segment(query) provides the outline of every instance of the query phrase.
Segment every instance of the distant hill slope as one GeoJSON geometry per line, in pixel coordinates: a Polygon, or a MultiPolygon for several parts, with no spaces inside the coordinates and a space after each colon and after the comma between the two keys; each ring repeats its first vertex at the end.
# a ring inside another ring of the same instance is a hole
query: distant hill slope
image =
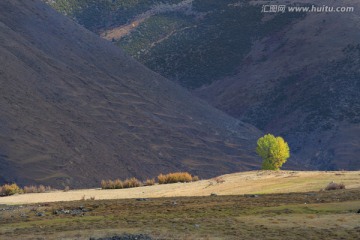
{"type": "Polygon", "coordinates": [[[271,36],[255,42],[250,53],[246,57],[236,76],[220,80],[210,86],[197,90],[197,94],[218,108],[241,120],[250,123],[267,132],[273,132],[284,136],[289,142],[293,152],[297,154],[298,160],[305,166],[310,166],[316,169],[360,169],[360,66],[360,31],[360,22],[358,18],[360,11],[360,3],[356,1],[320,1],[318,5],[339,6],[353,6],[356,12],[342,13],[308,13],[305,18],[271,36]]]}
{"type": "Polygon", "coordinates": [[[0,121],[0,174],[2,181],[15,181],[21,184],[42,183],[58,186],[86,187],[97,186],[101,179],[136,176],[142,178],[164,172],[183,170],[205,177],[242,170],[258,168],[260,160],[254,156],[254,145],[261,132],[254,127],[234,119],[213,108],[194,97],[185,90],[146,68],[125,54],[118,48],[59,14],[40,1],[2,0],[0,4],[0,104],[1,108],[0,121]]]}
{"type": "Polygon", "coordinates": [[[243,58],[250,51],[253,40],[259,39],[287,26],[295,20],[300,18],[305,14],[280,14],[263,21],[264,13],[261,13],[261,7],[255,6],[249,1],[227,0],[223,1],[213,0],[186,0],[156,1],[143,0],[137,1],[125,0],[105,1],[81,0],[43,0],[50,3],[54,8],[70,17],[90,30],[113,42],[148,67],[166,77],[181,84],[186,88],[195,89],[225,76],[231,76],[235,73],[243,58]]]}
{"type": "Polygon", "coordinates": [[[284,136],[297,160],[303,167],[315,169],[360,169],[360,133],[359,116],[360,112],[359,49],[359,16],[360,3],[356,0],[302,0],[292,1],[280,0],[273,3],[266,1],[248,1],[228,0],[224,1],[176,0],[161,4],[157,1],[127,1],[53,0],[51,5],[103,37],[110,40],[150,68],[190,89],[198,96],[204,99],[219,109],[243,121],[254,125],[264,131],[284,136]],[[294,6],[316,6],[353,7],[356,12],[332,13],[261,13],[263,4],[294,6]]]}

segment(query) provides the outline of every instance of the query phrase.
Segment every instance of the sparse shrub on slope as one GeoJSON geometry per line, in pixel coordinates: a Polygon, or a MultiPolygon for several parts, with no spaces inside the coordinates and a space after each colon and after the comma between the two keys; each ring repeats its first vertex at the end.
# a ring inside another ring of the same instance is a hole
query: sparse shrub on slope
{"type": "Polygon", "coordinates": [[[101,183],[101,188],[103,189],[107,189],[107,185],[108,187],[107,182],[106,180],[102,180],[101,183]]]}
{"type": "Polygon", "coordinates": [[[120,189],[124,188],[124,182],[119,179],[117,179],[113,181],[111,180],[102,180],[101,183],[101,188],[104,189],[120,189]]]}
{"type": "Polygon", "coordinates": [[[142,186],[141,182],[137,179],[133,177],[134,178],[126,179],[124,182],[124,188],[131,188],[138,187],[142,186]]]}
{"type": "Polygon", "coordinates": [[[197,176],[193,176],[192,179],[193,182],[198,181],[201,179],[197,176]]]}
{"type": "Polygon", "coordinates": [[[145,183],[145,186],[150,186],[155,185],[155,179],[147,179],[145,183]]]}
{"type": "Polygon", "coordinates": [[[43,185],[41,185],[37,187],[37,191],[38,193],[42,193],[46,192],[46,187],[43,185]]]}
{"type": "Polygon", "coordinates": [[[104,189],[117,189],[130,188],[139,187],[142,185],[140,181],[138,179],[134,178],[129,178],[131,179],[126,179],[125,181],[119,180],[121,179],[111,180],[102,180],[101,183],[101,188],[104,189]]]}
{"type": "Polygon", "coordinates": [[[0,186],[0,195],[3,196],[8,196],[16,194],[31,193],[41,193],[48,192],[56,189],[53,189],[49,186],[40,185],[38,186],[33,185],[29,186],[25,186],[22,188],[21,188],[15,183],[11,184],[6,184],[2,186],[0,186]]]}
{"type": "Polygon", "coordinates": [[[345,189],[345,185],[341,183],[339,184],[334,182],[330,182],[332,183],[329,183],[325,189],[326,190],[328,191],[331,190],[345,189]]]}
{"type": "Polygon", "coordinates": [[[226,181],[221,177],[217,177],[215,178],[214,179],[217,184],[225,183],[224,182],[226,181]]]}
{"type": "Polygon", "coordinates": [[[25,186],[23,189],[24,193],[36,193],[37,191],[37,187],[32,185],[33,186],[25,186]]]}
{"type": "Polygon", "coordinates": [[[116,179],[113,183],[113,188],[116,189],[120,189],[124,188],[124,182],[119,179],[116,179]]]}
{"type": "Polygon", "coordinates": [[[26,193],[45,193],[43,192],[51,191],[51,187],[49,186],[40,185],[38,186],[30,185],[32,186],[26,186],[23,188],[23,192],[26,193]]]}
{"type": "Polygon", "coordinates": [[[0,188],[0,195],[7,196],[13,195],[19,193],[17,194],[22,193],[23,193],[22,189],[15,183],[11,184],[6,184],[1,187],[0,188]]]}
{"type": "Polygon", "coordinates": [[[115,182],[112,180],[103,180],[102,179],[101,184],[102,189],[115,189],[115,182]]]}
{"type": "Polygon", "coordinates": [[[161,174],[159,175],[158,175],[157,179],[158,177],[158,183],[161,184],[165,184],[166,182],[166,175],[161,174]]]}
{"type": "MultiPolygon", "coordinates": [[[[143,183],[139,180],[137,178],[133,177],[122,181],[118,179],[114,181],[112,180],[102,180],[101,183],[101,188],[104,189],[116,189],[131,188],[143,186],[151,186],[155,184],[155,179],[148,179],[143,183]]],[[[175,172],[177,173],[161,174],[157,177],[159,185],[160,184],[166,184],[171,183],[186,182],[199,181],[199,177],[197,176],[193,176],[189,173],[185,172],[175,172]]]]}
{"type": "Polygon", "coordinates": [[[193,177],[189,173],[185,172],[179,172],[175,173],[170,173],[165,175],[161,174],[158,177],[158,183],[161,184],[175,183],[182,182],[189,182],[193,181],[193,177]]]}

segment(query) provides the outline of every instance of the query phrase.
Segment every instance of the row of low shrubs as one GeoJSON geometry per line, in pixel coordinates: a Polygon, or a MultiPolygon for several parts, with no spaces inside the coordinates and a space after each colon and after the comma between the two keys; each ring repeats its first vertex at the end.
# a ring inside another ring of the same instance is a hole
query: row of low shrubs
{"type": "MultiPolygon", "coordinates": [[[[36,186],[26,186],[23,188],[21,188],[15,183],[11,184],[6,184],[0,187],[0,196],[8,196],[16,194],[31,193],[39,193],[48,192],[54,190],[49,186],[42,186],[44,185],[36,186]]],[[[118,189],[131,188],[143,186],[150,186],[155,184],[155,179],[148,179],[143,183],[135,178],[130,178],[123,181],[119,179],[113,181],[111,180],[102,180],[101,185],[102,189],[118,189]]],[[[193,176],[186,172],[177,172],[179,173],[160,174],[158,177],[158,184],[165,184],[181,182],[192,182],[200,180],[197,176],[193,176]]],[[[331,190],[345,189],[345,185],[341,183],[339,184],[334,182],[330,182],[324,190],[328,191],[331,190]]]]}
{"type": "MultiPolygon", "coordinates": [[[[118,189],[131,188],[143,186],[151,186],[155,184],[156,183],[155,179],[147,179],[144,183],[139,180],[135,178],[131,178],[123,181],[119,179],[113,180],[102,180],[101,183],[101,188],[104,189],[118,189]]],[[[186,172],[176,172],[178,173],[161,174],[157,177],[158,183],[161,184],[165,184],[183,182],[187,182],[198,181],[200,177],[196,176],[193,176],[190,174],[186,172]]]]}
{"type": "Polygon", "coordinates": [[[23,188],[21,188],[15,183],[11,184],[6,184],[2,186],[0,186],[0,196],[8,196],[16,194],[31,193],[41,193],[51,191],[52,189],[51,187],[42,185],[38,186],[26,186],[23,188]]]}
{"type": "Polygon", "coordinates": [[[158,179],[158,183],[161,184],[165,184],[183,182],[188,182],[197,181],[200,179],[196,176],[193,176],[190,174],[186,172],[176,172],[178,173],[174,173],[164,174],[166,175],[161,174],[157,177],[158,179]]]}
{"type": "MultiPolygon", "coordinates": [[[[144,183],[133,177],[123,181],[119,179],[113,180],[101,180],[101,189],[116,189],[131,188],[143,186],[150,186],[156,183],[155,179],[147,179],[144,183]]],[[[48,192],[54,190],[49,186],[40,185],[38,186],[32,185],[21,188],[15,183],[11,184],[6,184],[0,187],[0,196],[8,196],[16,194],[31,193],[41,193],[48,192]]],[[[186,172],[175,172],[177,173],[161,174],[157,178],[159,184],[165,184],[181,182],[188,182],[197,181],[200,179],[196,176],[193,176],[186,172]]],[[[68,191],[69,189],[67,186],[64,191],[68,191]]]]}
{"type": "Polygon", "coordinates": [[[54,190],[49,186],[40,185],[38,186],[33,185],[31,186],[25,186],[23,189],[24,193],[41,193],[48,192],[52,190],[54,190]]]}
{"type": "Polygon", "coordinates": [[[101,188],[104,189],[117,189],[130,188],[139,187],[143,185],[139,180],[133,177],[134,178],[130,178],[123,181],[119,179],[114,180],[102,180],[101,183],[101,188]]]}

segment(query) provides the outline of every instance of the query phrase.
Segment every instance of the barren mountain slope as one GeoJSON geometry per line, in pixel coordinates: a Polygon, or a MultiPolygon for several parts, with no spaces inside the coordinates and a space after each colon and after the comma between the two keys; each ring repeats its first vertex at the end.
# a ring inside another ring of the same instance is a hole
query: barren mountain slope
{"type": "MultiPolygon", "coordinates": [[[[197,94],[205,99],[218,108],[241,120],[250,123],[267,132],[271,132],[282,135],[288,140],[293,153],[297,153],[298,161],[304,165],[316,169],[360,169],[360,71],[360,22],[359,18],[360,6],[359,1],[323,1],[315,3],[320,6],[324,5],[333,6],[353,6],[356,12],[348,13],[307,13],[306,17],[289,27],[261,40],[254,43],[251,51],[245,58],[236,76],[225,79],[221,79],[209,86],[198,90],[197,94]]],[[[301,1],[309,3],[312,1],[301,1]]]]}
{"type": "Polygon", "coordinates": [[[196,91],[194,92],[216,107],[237,118],[254,125],[264,131],[282,135],[289,141],[292,153],[302,166],[314,169],[360,169],[360,135],[359,116],[360,111],[359,60],[359,0],[302,0],[292,1],[280,0],[274,1],[228,0],[224,1],[208,0],[172,0],[160,4],[157,0],[124,1],[58,0],[48,1],[44,0],[58,10],[122,48],[128,53],[153,70],[196,91]],[[299,12],[271,13],[261,12],[262,5],[315,6],[353,7],[356,12],[333,13],[299,12]]]}
{"type": "Polygon", "coordinates": [[[181,170],[190,171],[203,177],[207,177],[229,172],[257,168],[259,161],[254,155],[254,145],[260,133],[256,128],[229,117],[192,96],[188,92],[144,67],[129,57],[116,47],[57,13],[39,0],[32,1],[18,0],[2,0],[0,4],[0,104],[1,108],[0,121],[0,174],[2,181],[15,181],[21,184],[44,183],[57,186],[68,185],[75,187],[83,187],[96,186],[101,179],[116,178],[154,176],[161,172],[181,170]]]}

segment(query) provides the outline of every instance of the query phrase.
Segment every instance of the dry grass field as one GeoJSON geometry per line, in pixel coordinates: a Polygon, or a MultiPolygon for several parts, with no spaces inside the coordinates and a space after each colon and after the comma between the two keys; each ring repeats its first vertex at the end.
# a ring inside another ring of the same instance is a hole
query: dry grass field
{"type": "Polygon", "coordinates": [[[21,204],[62,201],[74,201],[93,197],[97,200],[113,199],[144,198],[177,197],[204,196],[208,196],[212,193],[219,195],[263,194],[272,193],[280,193],[301,192],[318,191],[324,188],[330,182],[344,183],[347,189],[360,188],[360,171],[346,171],[332,172],[310,171],[251,171],[220,176],[212,179],[189,183],[180,183],[164,185],[159,185],[128,189],[110,190],[92,189],[76,190],[65,192],[64,191],[36,194],[26,194],[0,198],[0,204],[21,204]]]}
{"type": "Polygon", "coordinates": [[[97,238],[126,233],[135,234],[146,234],[155,239],[348,239],[358,239],[360,235],[359,216],[358,211],[360,207],[360,172],[296,172],[282,171],[278,172],[257,171],[226,175],[219,178],[184,184],[158,185],[147,187],[119,190],[82,190],[37,194],[29,194],[0,198],[0,235],[0,239],[82,239],[97,238]],[[345,183],[347,190],[319,191],[332,181],[345,183]],[[210,192],[218,195],[210,196],[210,192]],[[89,199],[95,196],[95,200],[89,199]]]}

